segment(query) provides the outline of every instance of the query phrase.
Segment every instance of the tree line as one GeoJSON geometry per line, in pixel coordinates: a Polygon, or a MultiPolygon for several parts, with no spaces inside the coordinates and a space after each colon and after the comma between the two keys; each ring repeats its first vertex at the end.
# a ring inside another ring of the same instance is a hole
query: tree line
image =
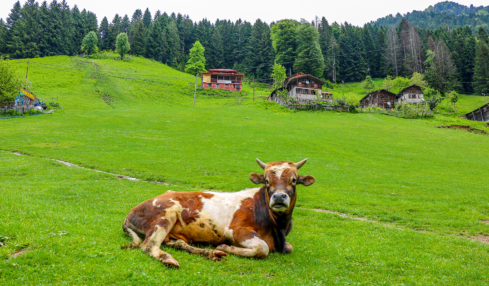
{"type": "Polygon", "coordinates": [[[329,81],[344,82],[362,81],[367,76],[378,78],[393,76],[411,77],[415,73],[421,73],[430,85],[443,93],[452,90],[468,93],[479,92],[489,92],[489,46],[487,29],[480,27],[474,32],[471,26],[459,26],[455,28],[439,27],[435,29],[421,28],[411,24],[403,18],[398,25],[380,26],[372,23],[359,27],[346,23],[330,23],[323,17],[309,21],[282,20],[268,24],[259,19],[252,23],[245,21],[218,20],[213,23],[205,19],[195,23],[186,15],[165,13],[136,10],[131,17],[116,14],[111,22],[104,16],[99,26],[95,14],[85,10],[80,11],[76,5],[71,9],[65,0],[39,3],[34,0],[27,0],[23,7],[19,2],[15,3],[6,21],[0,20],[0,54],[15,58],[28,58],[59,55],[73,55],[81,53],[82,39],[91,32],[96,32],[98,50],[115,50],[117,35],[127,33],[132,55],[139,55],[156,60],[183,71],[190,57],[190,49],[198,40],[205,50],[205,68],[231,68],[244,72],[247,76],[270,82],[274,63],[283,64],[287,75],[299,72],[309,73],[329,81]]]}

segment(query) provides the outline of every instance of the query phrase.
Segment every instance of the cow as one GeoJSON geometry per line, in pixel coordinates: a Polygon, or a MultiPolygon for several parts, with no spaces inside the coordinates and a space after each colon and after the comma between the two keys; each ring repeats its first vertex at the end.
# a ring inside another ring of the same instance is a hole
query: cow
{"type": "Polygon", "coordinates": [[[125,233],[131,237],[133,241],[121,248],[140,248],[149,255],[166,265],[179,268],[179,263],[169,254],[161,250],[160,246],[164,243],[168,246],[207,258],[216,261],[224,260],[227,253],[244,257],[265,258],[269,252],[292,253],[292,244],[286,242],[286,237],[292,229],[292,216],[297,197],[296,188],[297,183],[308,187],[315,182],[315,178],[309,175],[303,176],[298,176],[298,170],[306,163],[307,158],[297,163],[287,161],[264,163],[257,158],[256,160],[260,167],[264,169],[264,175],[252,173],[248,176],[253,183],[264,186],[231,193],[206,191],[192,192],[180,192],[168,191],[161,195],[146,201],[133,208],[125,219],[122,226],[125,233]],[[210,244],[217,247],[213,249],[205,249],[192,246],[188,243],[210,244]],[[144,241],[139,237],[144,235],[144,241]]]}

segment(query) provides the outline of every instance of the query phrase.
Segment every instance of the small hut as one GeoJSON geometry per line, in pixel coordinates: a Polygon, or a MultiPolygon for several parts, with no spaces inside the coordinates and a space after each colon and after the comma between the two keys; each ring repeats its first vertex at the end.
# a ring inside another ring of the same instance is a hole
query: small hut
{"type": "Polygon", "coordinates": [[[424,101],[424,95],[422,90],[420,86],[414,84],[412,85],[407,87],[403,89],[397,94],[396,101],[397,104],[406,103],[412,104],[416,104],[423,103],[424,101]]]}
{"type": "Polygon", "coordinates": [[[465,114],[466,119],[475,121],[488,122],[489,122],[489,104],[486,104],[476,109],[469,113],[465,114]]]}
{"type": "Polygon", "coordinates": [[[283,82],[282,87],[277,90],[275,90],[271,93],[270,98],[277,101],[278,99],[276,95],[278,90],[287,90],[288,96],[292,98],[297,102],[305,102],[313,100],[317,100],[318,96],[322,97],[321,89],[325,82],[314,76],[309,74],[305,74],[301,72],[285,78],[283,82]]]}
{"type": "Polygon", "coordinates": [[[381,90],[376,90],[369,93],[364,97],[360,100],[360,107],[363,109],[369,107],[379,107],[385,109],[391,109],[395,107],[394,104],[396,96],[396,94],[384,89],[379,89],[381,90]]]}

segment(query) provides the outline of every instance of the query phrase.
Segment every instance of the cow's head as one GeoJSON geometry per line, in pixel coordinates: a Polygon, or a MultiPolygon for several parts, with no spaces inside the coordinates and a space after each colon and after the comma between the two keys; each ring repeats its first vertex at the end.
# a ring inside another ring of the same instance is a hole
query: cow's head
{"type": "Polygon", "coordinates": [[[296,185],[301,184],[305,186],[310,186],[315,182],[315,178],[309,175],[303,176],[298,176],[298,170],[306,163],[307,159],[305,159],[297,163],[287,161],[277,162],[271,162],[266,164],[257,159],[256,158],[257,163],[264,169],[264,175],[253,173],[250,174],[250,180],[256,184],[264,184],[266,188],[267,200],[270,209],[275,213],[287,213],[291,211],[295,205],[296,197],[296,185]]]}

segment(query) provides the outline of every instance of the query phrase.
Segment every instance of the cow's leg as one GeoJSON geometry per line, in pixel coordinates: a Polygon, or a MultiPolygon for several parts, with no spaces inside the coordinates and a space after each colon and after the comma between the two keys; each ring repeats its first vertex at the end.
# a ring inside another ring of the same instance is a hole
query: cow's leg
{"type": "Polygon", "coordinates": [[[182,250],[187,252],[191,254],[194,254],[199,255],[206,258],[211,259],[214,261],[220,261],[226,258],[222,257],[227,255],[224,251],[209,249],[204,249],[191,246],[181,239],[177,239],[179,240],[171,240],[165,244],[176,249],[182,250]]]}
{"type": "Polygon", "coordinates": [[[161,250],[160,247],[164,240],[167,236],[170,231],[173,227],[177,219],[177,213],[167,213],[164,217],[158,220],[150,230],[146,233],[146,237],[144,241],[140,246],[141,249],[149,255],[153,257],[163,263],[163,264],[172,266],[179,267],[178,262],[169,254],[161,250]]]}
{"type": "Polygon", "coordinates": [[[142,241],[141,239],[133,228],[134,228],[129,222],[128,224],[127,218],[126,218],[123,223],[122,226],[123,229],[126,234],[134,240],[132,242],[121,247],[122,249],[127,248],[138,248],[142,241]]]}
{"type": "Polygon", "coordinates": [[[293,248],[291,244],[287,242],[285,244],[285,253],[289,254],[292,253],[293,248]]]}
{"type": "Polygon", "coordinates": [[[269,248],[267,243],[259,237],[257,233],[252,231],[241,230],[236,232],[233,236],[235,241],[238,246],[219,245],[216,249],[232,254],[239,256],[248,257],[263,258],[267,256],[269,252],[269,248]]]}

